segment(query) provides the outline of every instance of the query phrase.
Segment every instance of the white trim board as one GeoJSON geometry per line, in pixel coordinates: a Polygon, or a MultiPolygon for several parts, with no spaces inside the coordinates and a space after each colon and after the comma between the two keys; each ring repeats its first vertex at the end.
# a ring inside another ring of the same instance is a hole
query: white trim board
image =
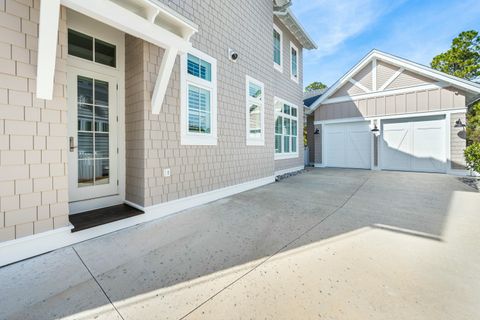
{"type": "Polygon", "coordinates": [[[296,166],[298,167],[294,167],[277,171],[275,171],[275,176],[278,176],[283,175],[289,173],[296,172],[305,169],[305,167],[303,166],[296,166]]]}
{"type": "Polygon", "coordinates": [[[274,175],[211,191],[156,205],[147,207],[143,207],[128,201],[126,203],[145,212],[144,214],[102,225],[81,231],[71,233],[72,226],[57,229],[18,239],[7,241],[0,244],[0,267],[9,264],[54,250],[110,233],[116,231],[150,221],[165,217],[178,212],[236,194],[266,185],[275,181],[274,175]]]}
{"type": "Polygon", "coordinates": [[[336,123],[355,122],[360,121],[375,120],[380,119],[378,120],[393,119],[401,118],[422,117],[438,115],[444,115],[456,113],[465,113],[467,110],[466,106],[465,108],[450,109],[446,110],[428,112],[412,113],[396,114],[392,115],[376,116],[359,117],[347,118],[343,118],[327,120],[320,120],[314,121],[314,125],[319,125],[336,123]]]}
{"type": "Polygon", "coordinates": [[[422,91],[438,89],[444,88],[448,86],[448,84],[440,82],[435,83],[423,85],[413,86],[397,89],[392,89],[384,91],[370,92],[362,94],[350,96],[344,96],[336,97],[323,101],[322,105],[351,101],[356,101],[369,98],[389,96],[391,95],[408,93],[422,91]]]}

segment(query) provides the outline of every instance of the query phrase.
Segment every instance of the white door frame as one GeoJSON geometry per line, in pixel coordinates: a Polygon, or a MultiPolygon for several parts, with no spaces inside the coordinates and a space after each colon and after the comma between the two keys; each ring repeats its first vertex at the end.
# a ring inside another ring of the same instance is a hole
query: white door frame
{"type": "MultiPolygon", "coordinates": [[[[118,193],[114,195],[79,201],[69,203],[70,214],[72,214],[109,206],[124,203],[125,199],[125,178],[126,174],[125,155],[125,34],[118,30],[88,17],[71,10],[67,10],[67,27],[77,31],[116,45],[116,68],[110,67],[104,65],[68,55],[67,58],[67,79],[69,76],[69,71],[73,69],[78,69],[112,77],[117,80],[118,88],[116,96],[117,114],[117,129],[116,133],[118,153],[117,154],[117,167],[118,193]]],[[[67,106],[74,105],[70,102],[67,94],[67,106]]],[[[70,128],[68,130],[70,134],[70,128]]]]}

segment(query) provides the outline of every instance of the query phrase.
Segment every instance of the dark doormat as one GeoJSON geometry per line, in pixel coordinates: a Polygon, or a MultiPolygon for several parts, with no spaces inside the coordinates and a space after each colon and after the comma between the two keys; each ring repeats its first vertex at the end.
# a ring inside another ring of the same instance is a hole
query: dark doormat
{"type": "Polygon", "coordinates": [[[74,232],[94,227],[134,216],[145,213],[125,204],[118,205],[93,210],[76,214],[73,214],[68,217],[74,228],[70,231],[74,232]]]}

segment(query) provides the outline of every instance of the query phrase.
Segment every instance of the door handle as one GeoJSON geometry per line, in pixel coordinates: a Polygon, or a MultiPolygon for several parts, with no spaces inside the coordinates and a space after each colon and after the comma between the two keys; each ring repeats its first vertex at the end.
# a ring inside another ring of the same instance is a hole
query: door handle
{"type": "Polygon", "coordinates": [[[70,152],[73,152],[75,148],[76,148],[78,147],[74,145],[74,138],[75,137],[71,136],[69,138],[69,148],[70,152]]]}

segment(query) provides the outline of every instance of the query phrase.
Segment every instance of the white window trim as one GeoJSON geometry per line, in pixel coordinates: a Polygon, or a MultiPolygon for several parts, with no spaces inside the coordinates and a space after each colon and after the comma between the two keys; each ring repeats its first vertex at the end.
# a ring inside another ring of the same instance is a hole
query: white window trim
{"type": "Polygon", "coordinates": [[[299,67],[299,51],[297,47],[291,42],[290,43],[290,47],[289,51],[290,59],[290,76],[291,80],[292,80],[298,84],[299,82],[299,72],[300,74],[299,67]],[[292,49],[296,49],[295,50],[297,54],[296,57],[297,74],[296,78],[293,74],[293,60],[292,49]]]}
{"type": "Polygon", "coordinates": [[[264,103],[265,97],[264,84],[261,82],[247,75],[246,78],[246,145],[264,146],[264,139],[265,135],[264,126],[264,103]],[[261,110],[261,135],[252,135],[250,132],[250,104],[253,103],[259,105],[261,110]],[[260,99],[255,99],[249,95],[249,84],[251,83],[260,86],[262,91],[262,95],[260,99]]]}
{"type": "Polygon", "coordinates": [[[280,28],[273,24],[273,29],[280,34],[280,64],[277,64],[274,60],[273,62],[274,68],[280,72],[283,73],[283,33],[280,28]]]}
{"type": "MultiPolygon", "coordinates": [[[[300,147],[299,146],[300,118],[300,111],[298,106],[283,99],[274,96],[274,110],[277,103],[287,104],[297,109],[297,117],[290,116],[280,112],[274,111],[274,137],[275,135],[275,126],[276,116],[278,115],[292,119],[297,121],[297,148],[296,152],[282,153],[276,153],[274,150],[274,160],[279,160],[297,158],[299,157],[299,151],[300,147]]],[[[283,151],[283,147],[284,140],[282,137],[281,142],[283,151]]],[[[282,126],[283,128],[283,123],[282,126]]]]}
{"type": "Polygon", "coordinates": [[[186,53],[180,56],[181,60],[180,66],[181,66],[180,76],[181,86],[180,90],[181,96],[181,115],[180,119],[181,123],[181,145],[217,145],[217,63],[216,59],[196,49],[193,48],[186,53]],[[193,133],[188,131],[188,85],[193,85],[201,88],[210,91],[210,105],[211,131],[209,134],[203,133],[193,133]],[[187,61],[188,53],[189,53],[211,64],[211,81],[204,80],[187,73],[187,61]]]}

